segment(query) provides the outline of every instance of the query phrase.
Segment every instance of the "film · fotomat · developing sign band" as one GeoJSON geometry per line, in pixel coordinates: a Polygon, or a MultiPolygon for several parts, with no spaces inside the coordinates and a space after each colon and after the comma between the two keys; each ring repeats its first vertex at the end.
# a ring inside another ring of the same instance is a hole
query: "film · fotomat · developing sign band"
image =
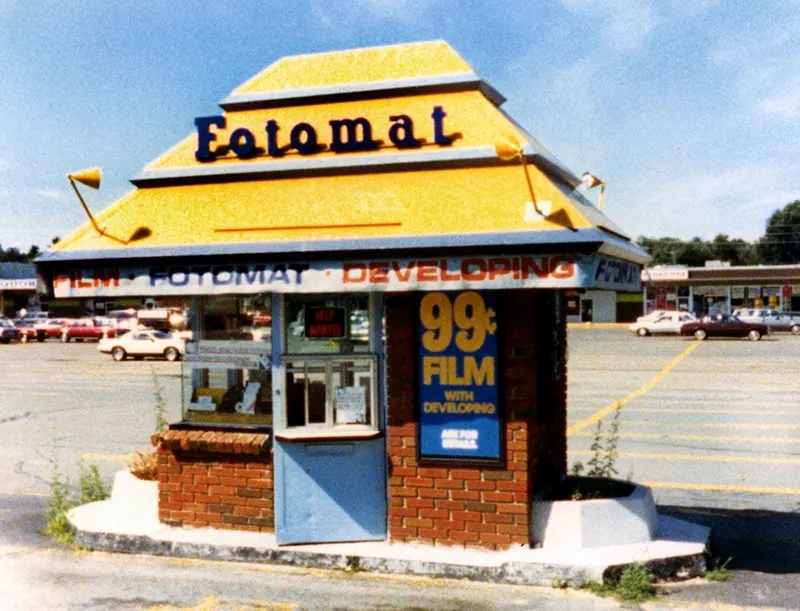
{"type": "Polygon", "coordinates": [[[481,256],[363,261],[295,263],[191,264],[169,266],[77,268],[57,272],[53,279],[55,297],[194,295],[261,292],[300,293],[431,290],[540,288],[571,288],[586,287],[637,291],[640,287],[638,265],[602,255],[481,256]]]}

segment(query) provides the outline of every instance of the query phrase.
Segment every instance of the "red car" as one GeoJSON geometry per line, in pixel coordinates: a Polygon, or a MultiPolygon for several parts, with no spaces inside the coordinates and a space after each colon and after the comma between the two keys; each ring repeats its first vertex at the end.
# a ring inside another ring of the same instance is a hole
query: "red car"
{"type": "Polygon", "coordinates": [[[90,318],[81,318],[62,328],[60,332],[60,340],[65,343],[71,340],[81,341],[86,340],[99,340],[105,337],[116,337],[116,329],[110,327],[100,321],[90,318]]]}
{"type": "Polygon", "coordinates": [[[70,319],[62,319],[52,318],[36,324],[34,326],[37,333],[37,340],[43,342],[47,339],[54,339],[59,338],[64,327],[72,322],[70,319]]]}
{"type": "Polygon", "coordinates": [[[680,335],[692,335],[698,340],[703,340],[709,337],[747,337],[753,341],[757,341],[764,335],[769,333],[768,326],[761,323],[741,321],[738,317],[722,313],[703,316],[700,320],[686,323],[681,326],[680,335]]]}
{"type": "Polygon", "coordinates": [[[37,338],[37,331],[31,324],[24,320],[20,319],[14,319],[12,322],[21,334],[19,340],[23,343],[33,340],[37,338]]]}

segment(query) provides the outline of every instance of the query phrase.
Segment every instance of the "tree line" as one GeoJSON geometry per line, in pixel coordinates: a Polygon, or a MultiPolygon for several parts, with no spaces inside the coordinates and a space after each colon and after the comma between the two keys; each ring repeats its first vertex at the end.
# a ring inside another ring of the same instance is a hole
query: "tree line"
{"type": "Polygon", "coordinates": [[[737,238],[731,239],[727,234],[719,234],[710,242],[697,237],[689,241],[669,237],[657,238],[639,237],[636,242],[651,255],[652,259],[649,265],[684,265],[692,267],[702,267],[707,260],[717,260],[726,261],[735,266],[748,265],[800,264],[800,200],[795,200],[775,212],[769,217],[764,235],[753,243],[737,238]]]}

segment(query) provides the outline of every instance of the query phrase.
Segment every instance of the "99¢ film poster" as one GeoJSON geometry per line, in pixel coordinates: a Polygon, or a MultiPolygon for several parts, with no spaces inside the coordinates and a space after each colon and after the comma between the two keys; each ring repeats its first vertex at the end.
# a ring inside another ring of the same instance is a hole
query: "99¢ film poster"
{"type": "Polygon", "coordinates": [[[429,292],[421,298],[419,310],[419,368],[420,456],[424,458],[458,458],[484,460],[500,460],[498,340],[499,329],[495,293],[474,291],[429,292]]]}

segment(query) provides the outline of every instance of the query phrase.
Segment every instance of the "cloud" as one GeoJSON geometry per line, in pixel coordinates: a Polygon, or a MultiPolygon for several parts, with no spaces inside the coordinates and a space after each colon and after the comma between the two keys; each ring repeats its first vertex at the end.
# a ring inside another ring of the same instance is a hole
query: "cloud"
{"type": "Polygon", "coordinates": [[[800,79],[797,82],[777,85],[778,91],[773,91],[772,95],[759,99],[756,103],[756,108],[758,112],[765,116],[781,120],[790,119],[796,119],[800,118],[800,79]]]}
{"type": "Polygon", "coordinates": [[[570,12],[578,16],[583,17],[592,23],[592,28],[600,34],[602,43],[605,47],[623,51],[637,49],[648,37],[656,25],[656,18],[653,3],[649,0],[562,0],[562,5],[570,12]]]}
{"type": "Polygon", "coordinates": [[[766,220],[773,211],[795,199],[800,191],[800,181],[786,169],[766,164],[744,164],[729,170],[713,173],[674,177],[651,187],[646,193],[625,198],[638,204],[623,224],[637,235],[669,235],[686,239],[697,236],[709,239],[721,232],[751,240],[763,235],[766,220]]]}
{"type": "Polygon", "coordinates": [[[39,189],[32,191],[34,195],[48,199],[55,200],[62,200],[66,199],[66,195],[61,191],[53,189],[39,189]]]}
{"type": "Polygon", "coordinates": [[[372,17],[383,20],[410,23],[414,23],[420,14],[426,12],[430,5],[432,4],[432,0],[351,0],[351,6],[352,4],[357,12],[360,9],[367,12],[372,17]]]}

